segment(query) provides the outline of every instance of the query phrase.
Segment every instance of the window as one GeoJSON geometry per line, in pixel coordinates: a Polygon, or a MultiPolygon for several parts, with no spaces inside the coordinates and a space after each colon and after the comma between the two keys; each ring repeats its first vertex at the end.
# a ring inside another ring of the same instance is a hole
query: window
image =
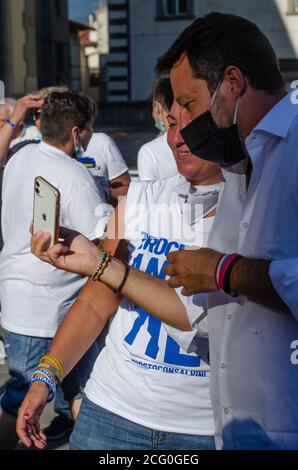
{"type": "Polygon", "coordinates": [[[183,15],[187,14],[187,0],[165,0],[164,3],[164,12],[165,16],[168,15],[173,15],[178,16],[182,14],[183,15]]]}
{"type": "Polygon", "coordinates": [[[58,43],[57,45],[56,43],[56,67],[57,73],[61,74],[62,73],[65,71],[65,63],[64,48],[63,44],[58,43]]]}
{"type": "Polygon", "coordinates": [[[288,0],[288,14],[298,14],[298,0],[288,0]]]}
{"type": "Polygon", "coordinates": [[[156,20],[168,20],[175,19],[173,20],[182,19],[189,19],[193,18],[193,0],[157,0],[157,15],[156,20]]]}

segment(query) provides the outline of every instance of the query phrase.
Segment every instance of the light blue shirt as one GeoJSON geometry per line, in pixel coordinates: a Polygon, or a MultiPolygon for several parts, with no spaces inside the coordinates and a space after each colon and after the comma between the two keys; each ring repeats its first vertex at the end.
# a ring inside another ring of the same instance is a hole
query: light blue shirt
{"type": "MultiPolygon", "coordinates": [[[[247,193],[245,176],[224,171],[225,182],[208,245],[223,253],[237,252],[249,258],[275,260],[271,263],[270,274],[275,289],[291,309],[287,314],[241,298],[236,302],[217,293],[209,296],[208,312],[211,370],[211,394],[215,419],[217,447],[228,449],[298,449],[298,207],[298,106],[291,102],[291,92],[278,102],[257,125],[245,141],[253,164],[253,172],[247,193]]],[[[198,323],[203,311],[199,295],[183,300],[187,307],[189,319],[194,328],[199,329],[198,323]]]]}

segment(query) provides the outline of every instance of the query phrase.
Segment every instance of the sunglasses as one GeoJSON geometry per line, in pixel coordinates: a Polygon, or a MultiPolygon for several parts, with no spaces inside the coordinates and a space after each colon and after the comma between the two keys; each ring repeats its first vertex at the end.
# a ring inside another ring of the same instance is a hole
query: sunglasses
{"type": "Polygon", "coordinates": [[[33,110],[32,115],[34,120],[40,119],[41,114],[41,110],[33,110]]]}

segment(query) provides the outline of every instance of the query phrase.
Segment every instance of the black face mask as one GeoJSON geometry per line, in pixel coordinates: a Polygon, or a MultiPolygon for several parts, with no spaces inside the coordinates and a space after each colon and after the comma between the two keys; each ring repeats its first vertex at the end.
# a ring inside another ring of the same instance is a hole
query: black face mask
{"type": "MultiPolygon", "coordinates": [[[[246,158],[239,136],[236,122],[238,106],[238,100],[236,107],[234,119],[234,123],[230,127],[224,128],[219,128],[213,118],[210,111],[206,112],[194,119],[191,123],[181,130],[181,134],[186,144],[193,154],[204,159],[218,164],[223,167],[231,166],[238,163],[246,158]]],[[[211,107],[215,99],[218,89],[211,103],[211,107]]]]}

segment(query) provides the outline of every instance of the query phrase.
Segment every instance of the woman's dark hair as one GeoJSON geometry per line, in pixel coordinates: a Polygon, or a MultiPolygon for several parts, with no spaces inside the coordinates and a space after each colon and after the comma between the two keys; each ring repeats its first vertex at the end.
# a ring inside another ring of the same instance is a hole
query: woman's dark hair
{"type": "Polygon", "coordinates": [[[187,56],[193,72],[194,77],[205,80],[211,93],[214,92],[227,67],[231,65],[237,66],[249,80],[252,87],[272,94],[284,86],[284,81],[280,72],[276,55],[269,41],[255,24],[239,16],[214,12],[196,20],[183,31],[171,47],[159,60],[156,67],[156,73],[163,73],[170,70],[176,64],[183,54],[187,56]]]}
{"type": "Polygon", "coordinates": [[[92,122],[96,116],[97,108],[97,104],[87,94],[69,91],[64,92],[53,92],[47,96],[42,107],[41,116],[41,132],[44,139],[48,141],[63,145],[68,141],[71,129],[76,126],[81,130],[85,128],[87,124],[92,122]]]}
{"type": "Polygon", "coordinates": [[[152,99],[160,103],[165,110],[170,111],[173,103],[174,98],[170,80],[169,74],[165,75],[161,75],[156,78],[153,85],[152,94],[152,99]]]}

